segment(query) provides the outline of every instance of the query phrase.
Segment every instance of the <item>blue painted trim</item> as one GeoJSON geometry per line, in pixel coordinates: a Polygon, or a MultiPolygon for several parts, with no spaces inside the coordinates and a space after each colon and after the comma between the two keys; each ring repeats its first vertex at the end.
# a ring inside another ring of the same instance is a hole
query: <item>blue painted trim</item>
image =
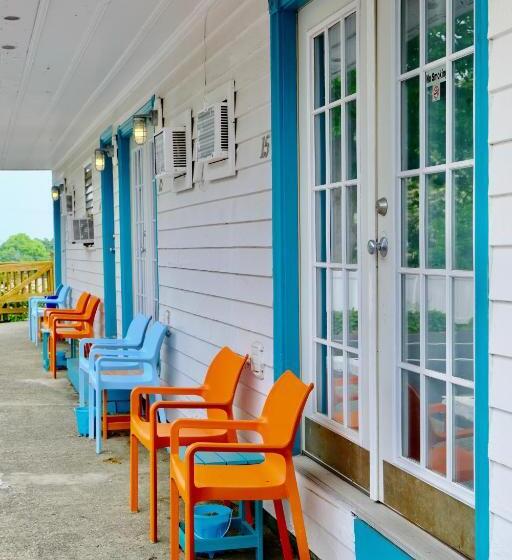
{"type": "MultiPolygon", "coordinates": [[[[104,283],[105,336],[110,337],[117,337],[117,315],[116,292],[115,250],[114,227],[114,197],[113,172],[112,159],[106,156],[105,169],[101,172],[102,228],[102,248],[104,283]]],[[[112,137],[112,130],[110,127],[110,136],[102,134],[100,140],[100,147],[104,148],[111,145],[112,137]]]]}
{"type": "Polygon", "coordinates": [[[60,198],[58,200],[53,202],[53,217],[54,239],[54,277],[55,287],[62,283],[62,247],[61,224],[61,202],[60,198]]]}
{"type": "Polygon", "coordinates": [[[100,146],[106,146],[110,144],[111,144],[113,133],[113,128],[114,127],[110,126],[100,135],[100,146]]]}
{"type": "Polygon", "coordinates": [[[147,115],[152,111],[154,106],[155,96],[152,96],[149,100],[119,126],[118,133],[124,136],[130,135],[133,129],[133,119],[134,115],[147,115]]]}
{"type": "Polygon", "coordinates": [[[126,336],[127,331],[133,317],[133,288],[132,265],[132,242],[131,219],[131,196],[130,173],[130,135],[118,135],[118,165],[119,199],[120,239],[121,290],[122,314],[122,328],[123,336],[126,336]]]}
{"type": "Polygon", "coordinates": [[[489,430],[489,269],[489,219],[488,215],[489,159],[488,145],[489,129],[489,109],[488,86],[489,66],[488,37],[488,0],[477,0],[475,4],[475,199],[474,203],[475,213],[475,435],[475,522],[476,559],[485,560],[489,559],[490,527],[489,502],[489,463],[488,452],[489,430]]]}
{"type": "Polygon", "coordinates": [[[154,176],[152,181],[153,193],[153,206],[155,217],[155,223],[154,242],[155,246],[156,268],[156,276],[155,281],[156,291],[155,298],[157,302],[157,316],[153,319],[159,320],[160,293],[159,270],[158,236],[158,191],[157,182],[154,176]]]}
{"type": "Polygon", "coordinates": [[[354,518],[355,542],[356,560],[412,560],[410,556],[397,547],[377,531],[358,518],[354,518]]]}

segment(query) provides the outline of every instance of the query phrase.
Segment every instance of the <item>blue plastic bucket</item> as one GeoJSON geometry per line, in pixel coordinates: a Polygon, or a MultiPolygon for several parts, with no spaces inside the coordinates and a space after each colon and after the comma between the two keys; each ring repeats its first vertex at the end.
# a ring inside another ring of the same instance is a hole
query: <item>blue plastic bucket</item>
{"type": "Polygon", "coordinates": [[[208,503],[206,504],[199,504],[195,506],[194,513],[194,532],[196,537],[202,539],[223,538],[228,531],[230,526],[232,515],[232,509],[224,505],[208,503]]]}

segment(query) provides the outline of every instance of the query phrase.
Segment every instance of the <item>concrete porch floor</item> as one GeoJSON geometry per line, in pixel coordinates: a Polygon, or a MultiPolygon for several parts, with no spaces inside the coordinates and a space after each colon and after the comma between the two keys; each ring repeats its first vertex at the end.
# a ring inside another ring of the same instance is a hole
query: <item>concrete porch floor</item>
{"type": "MultiPolygon", "coordinates": [[[[165,452],[161,454],[159,492],[160,542],[152,545],[147,539],[148,525],[147,496],[148,484],[147,453],[140,451],[140,514],[131,514],[128,508],[128,436],[118,436],[109,438],[102,455],[96,456],[92,441],[76,436],[73,407],[77,404],[77,398],[63,371],[55,381],[42,369],[39,351],[28,341],[26,322],[0,324],[0,560],[164,560],[169,556],[168,527],[168,463],[165,452]]],[[[267,531],[265,538],[265,560],[277,560],[283,556],[273,534],[267,531]]],[[[253,550],[242,553],[215,555],[216,559],[251,559],[255,557],[253,550]]]]}

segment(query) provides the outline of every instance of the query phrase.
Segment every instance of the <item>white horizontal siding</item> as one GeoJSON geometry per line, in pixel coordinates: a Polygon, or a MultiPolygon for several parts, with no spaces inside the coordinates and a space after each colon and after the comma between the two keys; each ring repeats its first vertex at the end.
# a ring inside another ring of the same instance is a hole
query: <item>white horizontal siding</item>
{"type": "Polygon", "coordinates": [[[489,51],[490,129],[490,165],[489,174],[490,208],[489,212],[490,234],[490,407],[490,437],[489,446],[490,470],[491,558],[498,560],[509,559],[512,546],[512,509],[509,498],[512,488],[512,453],[510,443],[510,434],[512,430],[512,407],[509,396],[512,391],[512,351],[510,341],[510,327],[512,323],[512,290],[510,279],[512,272],[512,230],[510,217],[512,210],[512,184],[510,180],[512,168],[512,68],[509,61],[512,48],[512,3],[508,0],[494,0],[489,3],[490,41],[489,51]]]}

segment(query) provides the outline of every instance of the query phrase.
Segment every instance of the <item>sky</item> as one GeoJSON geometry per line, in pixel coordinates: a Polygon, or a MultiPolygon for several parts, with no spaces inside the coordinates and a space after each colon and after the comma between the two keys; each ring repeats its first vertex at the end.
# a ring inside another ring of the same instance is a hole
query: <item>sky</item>
{"type": "Polygon", "coordinates": [[[53,239],[53,212],[51,196],[52,176],[51,171],[0,171],[0,192],[2,196],[0,206],[0,243],[4,242],[10,235],[18,233],[25,233],[32,237],[53,239]]]}

